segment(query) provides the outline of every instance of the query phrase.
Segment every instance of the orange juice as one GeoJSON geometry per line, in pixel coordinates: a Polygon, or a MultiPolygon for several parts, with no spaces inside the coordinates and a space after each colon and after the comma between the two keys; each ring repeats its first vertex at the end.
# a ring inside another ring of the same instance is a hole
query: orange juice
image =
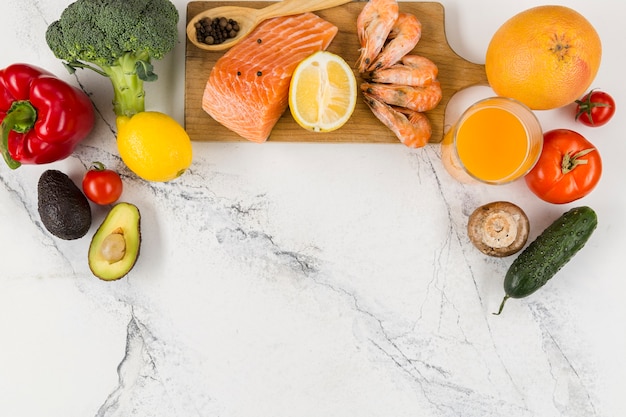
{"type": "Polygon", "coordinates": [[[541,128],[532,111],[522,104],[510,99],[497,97],[480,101],[469,108],[461,117],[457,123],[447,134],[442,144],[442,160],[446,168],[454,177],[463,182],[473,182],[478,181],[495,184],[500,184],[512,181],[524,175],[532,168],[540,154],[543,140],[541,128]]]}

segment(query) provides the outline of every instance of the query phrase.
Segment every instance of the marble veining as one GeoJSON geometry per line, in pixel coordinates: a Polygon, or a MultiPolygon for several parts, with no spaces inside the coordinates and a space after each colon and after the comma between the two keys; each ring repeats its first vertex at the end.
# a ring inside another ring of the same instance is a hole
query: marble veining
{"type": "MultiPolygon", "coordinates": [[[[624,198],[611,192],[620,183],[618,157],[626,151],[618,133],[625,127],[620,119],[611,124],[600,144],[606,161],[604,185],[582,202],[596,208],[602,221],[596,236],[553,282],[528,299],[509,300],[502,316],[493,316],[503,296],[502,279],[513,258],[489,258],[476,251],[466,236],[467,217],[477,206],[496,199],[515,201],[531,217],[531,239],[565,209],[538,201],[521,182],[499,187],[458,185],[443,170],[437,145],[415,150],[393,145],[194,143],[194,164],[182,178],[168,183],[146,183],[125,168],[117,155],[108,84],[87,73],[67,74],[47,49],[41,33],[69,2],[65,0],[43,1],[4,2],[0,10],[3,39],[15,38],[2,57],[2,66],[22,60],[45,67],[91,94],[99,116],[94,134],[68,160],[41,167],[22,167],[15,172],[0,166],[0,336],[0,415],[10,417],[50,416],[145,417],[417,416],[614,417],[624,415],[626,405],[618,387],[626,369],[624,356],[626,308],[619,301],[624,288],[619,258],[625,247],[622,235],[626,222],[614,213],[626,208],[624,198]],[[92,205],[94,223],[87,237],[69,242],[54,238],[43,228],[37,210],[37,180],[45,168],[64,170],[76,183],[95,159],[122,173],[125,188],[122,198],[141,208],[142,246],[138,263],[125,279],[109,283],[97,280],[88,269],[86,254],[90,238],[108,210],[92,205]],[[29,26],[18,23],[26,16],[32,17],[29,26]]],[[[167,80],[149,86],[156,106],[182,118],[182,89],[167,93],[167,80]]],[[[601,83],[626,96],[610,61],[619,59],[608,40],[601,83]]],[[[475,23],[479,13],[458,1],[445,1],[450,20],[475,23]]],[[[174,84],[182,86],[183,43],[157,67],[165,71],[176,67],[174,84]]],[[[541,115],[546,126],[575,126],[566,114],[541,115]]],[[[570,2],[595,20],[609,5],[570,2]]],[[[511,6],[494,5],[493,23],[512,13],[511,6]]],[[[470,41],[485,46],[489,32],[470,41]]],[[[175,1],[183,17],[187,3],[175,1]]],[[[606,28],[603,40],[614,34],[606,28]]]]}

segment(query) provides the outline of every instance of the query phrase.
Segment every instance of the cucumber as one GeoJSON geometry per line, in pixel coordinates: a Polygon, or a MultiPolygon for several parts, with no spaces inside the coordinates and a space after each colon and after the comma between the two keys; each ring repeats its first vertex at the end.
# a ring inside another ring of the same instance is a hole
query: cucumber
{"type": "Polygon", "coordinates": [[[583,206],[573,208],[562,215],[549,226],[532,242],[521,253],[513,262],[507,272],[504,282],[505,295],[500,305],[497,315],[501,313],[505,303],[510,298],[522,298],[532,294],[548,282],[585,244],[597,226],[597,215],[591,208],[583,206]]]}

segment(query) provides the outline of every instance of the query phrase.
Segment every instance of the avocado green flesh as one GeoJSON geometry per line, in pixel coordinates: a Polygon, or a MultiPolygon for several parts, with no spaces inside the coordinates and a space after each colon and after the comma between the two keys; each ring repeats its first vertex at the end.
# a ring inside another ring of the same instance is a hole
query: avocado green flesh
{"type": "Polygon", "coordinates": [[[139,254],[141,240],[140,221],[140,213],[137,207],[129,203],[118,203],[111,210],[94,235],[91,242],[88,255],[89,266],[93,274],[97,277],[103,280],[110,281],[119,279],[125,276],[134,266],[139,254]],[[123,258],[115,262],[110,262],[102,256],[101,251],[102,243],[106,237],[112,233],[118,233],[121,228],[126,244],[126,248],[123,258]]]}

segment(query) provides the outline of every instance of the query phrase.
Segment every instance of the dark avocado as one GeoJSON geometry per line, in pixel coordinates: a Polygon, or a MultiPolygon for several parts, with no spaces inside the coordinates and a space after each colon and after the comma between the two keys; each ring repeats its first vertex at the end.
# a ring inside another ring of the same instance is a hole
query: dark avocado
{"type": "Polygon", "coordinates": [[[38,209],[41,220],[45,228],[56,237],[67,240],[73,240],[83,237],[88,231],[92,222],[91,208],[87,199],[83,193],[65,173],[57,170],[47,170],[41,176],[38,183],[38,209]]]}
{"type": "Polygon", "coordinates": [[[95,276],[103,280],[110,281],[122,278],[133,268],[139,255],[141,237],[140,222],[141,218],[139,210],[134,204],[122,202],[116,204],[110,211],[92,238],[88,254],[88,261],[90,269],[95,276]]]}

